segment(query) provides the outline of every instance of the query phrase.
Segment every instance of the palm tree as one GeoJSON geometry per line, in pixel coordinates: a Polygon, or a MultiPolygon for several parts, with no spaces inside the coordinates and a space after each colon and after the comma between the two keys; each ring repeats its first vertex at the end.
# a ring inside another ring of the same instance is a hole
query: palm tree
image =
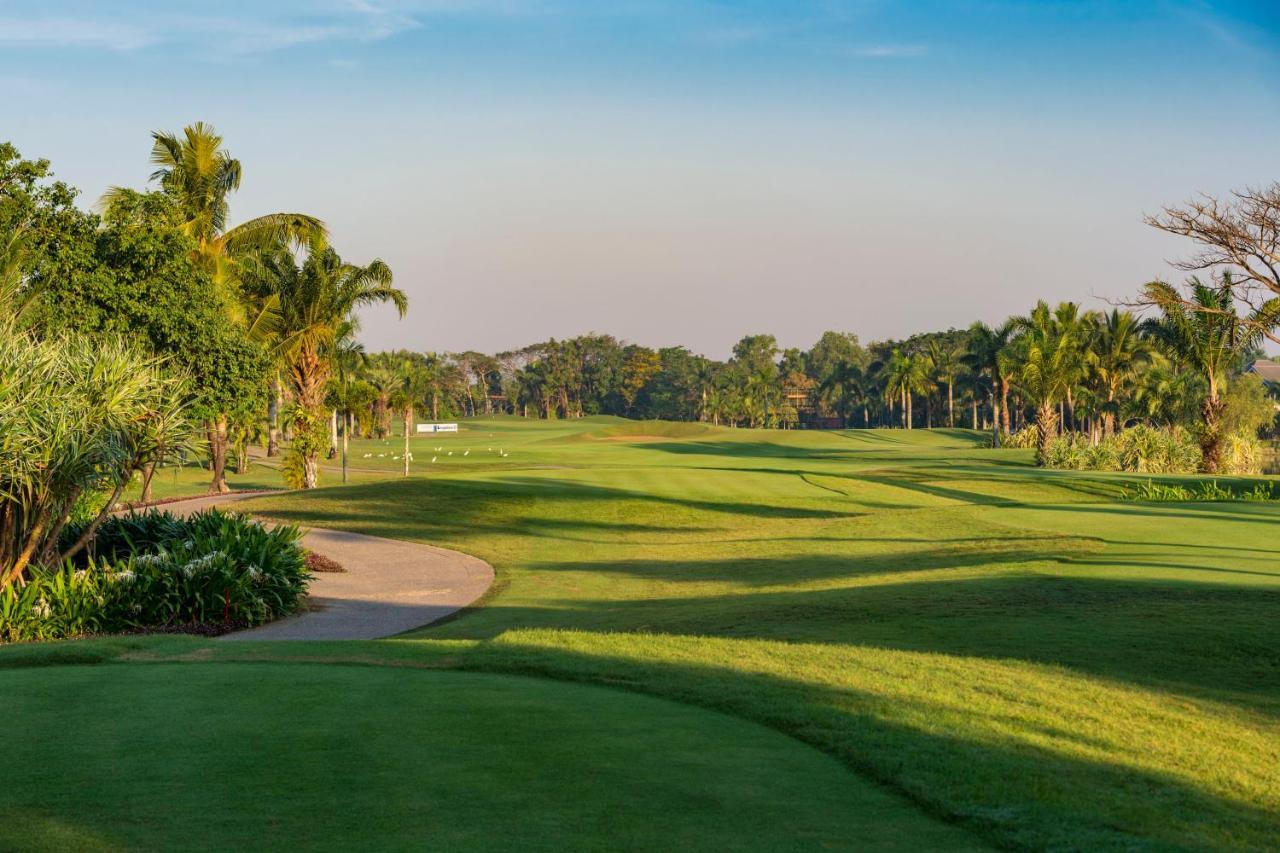
{"type": "Polygon", "coordinates": [[[928,357],[933,366],[933,372],[938,381],[945,384],[947,388],[948,427],[954,428],[955,424],[954,407],[954,385],[961,366],[961,350],[953,344],[935,338],[929,341],[928,357]]]}
{"type": "Polygon", "coordinates": [[[819,386],[819,397],[826,404],[832,406],[841,417],[844,427],[848,426],[850,407],[861,399],[864,393],[864,373],[858,365],[848,362],[839,362],[819,386]]]}
{"type": "Polygon", "coordinates": [[[1056,434],[1059,415],[1057,408],[1066,395],[1077,374],[1080,346],[1075,325],[1062,319],[1071,313],[1062,309],[1054,313],[1044,301],[1039,301],[1029,315],[1015,320],[1018,335],[1014,342],[1018,372],[1017,377],[1018,385],[1036,410],[1037,446],[1037,462],[1043,465],[1048,454],[1050,442],[1056,434]]]}
{"type": "Polygon", "coordinates": [[[403,414],[403,476],[409,477],[411,459],[410,438],[414,420],[415,405],[426,397],[430,387],[430,376],[414,359],[403,359],[397,368],[398,385],[396,391],[396,397],[403,414]]]}
{"type": "MultiPolygon", "coordinates": [[[[154,132],[150,161],[156,168],[148,179],[157,182],[164,193],[174,199],[183,217],[179,228],[194,240],[193,258],[210,276],[214,286],[212,295],[253,340],[263,341],[270,337],[270,321],[275,315],[274,295],[264,299],[239,287],[243,264],[255,253],[291,243],[324,240],[326,233],[324,224],[314,217],[295,213],[267,214],[228,228],[229,195],[240,188],[242,165],[222,147],[223,140],[210,125],[199,121],[184,128],[181,135],[160,131],[154,132]]],[[[212,492],[227,491],[224,474],[229,416],[223,412],[206,423],[213,469],[212,492]]],[[[100,203],[109,217],[119,207],[130,202],[131,191],[114,186],[103,195],[100,203]]]]}
{"type": "Polygon", "coordinates": [[[961,359],[977,377],[985,374],[992,381],[990,390],[992,414],[993,446],[999,448],[1001,427],[1006,434],[1010,431],[1009,415],[1007,402],[1010,383],[1009,378],[1003,369],[1001,354],[1008,344],[1013,332],[1012,321],[1007,321],[996,328],[979,321],[970,327],[967,348],[961,359]]]}
{"type": "Polygon", "coordinates": [[[1216,285],[1205,284],[1193,277],[1189,283],[1189,294],[1185,296],[1172,286],[1162,281],[1153,281],[1144,288],[1145,297],[1160,308],[1163,316],[1145,321],[1142,327],[1172,358],[1200,374],[1207,383],[1207,390],[1199,408],[1203,424],[1200,440],[1203,471],[1216,474],[1221,466],[1222,443],[1221,418],[1224,406],[1222,395],[1226,387],[1228,371],[1241,351],[1258,343],[1264,332],[1280,324],[1280,297],[1272,298],[1242,317],[1238,312],[1232,292],[1236,285],[1230,273],[1223,273],[1216,285]]]}
{"type": "Polygon", "coordinates": [[[1087,371],[1101,399],[1103,434],[1109,436],[1115,431],[1121,391],[1133,382],[1141,367],[1148,363],[1151,350],[1150,342],[1142,336],[1141,322],[1131,313],[1113,310],[1101,316],[1093,328],[1085,354],[1087,371]]]}
{"type": "Polygon", "coordinates": [[[365,358],[364,347],[355,339],[359,321],[353,316],[349,316],[338,327],[333,346],[333,363],[335,374],[331,392],[335,412],[341,415],[342,432],[341,437],[341,454],[342,482],[348,482],[349,439],[352,426],[352,414],[356,405],[356,397],[353,393],[351,379],[365,358]]]}
{"type": "MultiPolygon", "coordinates": [[[[248,252],[271,248],[281,244],[310,242],[325,236],[325,226],[319,219],[299,213],[273,213],[258,217],[229,228],[227,223],[229,212],[228,196],[240,188],[242,165],[222,147],[223,139],[210,124],[197,122],[184,128],[181,135],[160,131],[152,132],[153,143],[150,161],[157,167],[148,179],[159,183],[162,190],[176,200],[186,219],[180,228],[196,242],[195,258],[210,274],[216,285],[232,285],[237,280],[237,261],[248,252]]],[[[109,208],[128,191],[114,186],[103,196],[102,205],[109,208]]]]}
{"type": "Polygon", "coordinates": [[[325,390],[333,369],[337,340],[345,322],[358,308],[391,301],[403,317],[407,309],[407,299],[404,293],[393,286],[391,269],[379,259],[363,266],[345,263],[334,250],[316,240],[303,264],[298,265],[292,252],[282,249],[263,261],[272,270],[279,300],[279,333],[286,369],[299,412],[299,435],[295,437],[294,446],[303,463],[302,487],[313,488],[318,480],[317,456],[324,438],[314,432],[323,429],[325,390]]]}

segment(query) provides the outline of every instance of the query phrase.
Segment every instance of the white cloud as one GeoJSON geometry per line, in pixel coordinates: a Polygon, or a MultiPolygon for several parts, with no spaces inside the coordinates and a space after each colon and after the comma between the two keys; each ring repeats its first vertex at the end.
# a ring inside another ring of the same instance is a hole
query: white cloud
{"type": "Polygon", "coordinates": [[[915,44],[877,44],[851,48],[850,53],[855,56],[867,58],[898,58],[919,57],[927,54],[928,50],[927,45],[915,44]]]}
{"type": "Polygon", "coordinates": [[[184,10],[182,2],[160,7],[145,4],[114,3],[108,15],[100,6],[83,7],[77,16],[48,16],[48,3],[14,3],[0,20],[0,45],[134,51],[163,44],[210,48],[213,35],[217,35],[217,50],[237,54],[265,53],[308,44],[376,42],[416,28],[431,17],[513,17],[547,13],[551,8],[542,0],[339,0],[323,3],[295,1],[264,3],[253,0],[226,0],[212,12],[184,10]]]}
{"type": "Polygon", "coordinates": [[[148,29],[131,24],[75,18],[55,17],[34,17],[28,18],[6,17],[0,19],[0,44],[39,47],[91,47],[125,51],[138,49],[154,43],[157,39],[148,29]]]}

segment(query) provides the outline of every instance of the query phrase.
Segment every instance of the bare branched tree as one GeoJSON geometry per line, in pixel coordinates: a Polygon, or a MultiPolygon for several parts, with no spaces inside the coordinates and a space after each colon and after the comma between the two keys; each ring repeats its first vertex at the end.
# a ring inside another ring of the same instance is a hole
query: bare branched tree
{"type": "MultiPolygon", "coordinates": [[[[1216,277],[1229,272],[1234,279],[1233,296],[1262,316],[1272,316],[1273,312],[1265,309],[1268,303],[1280,297],[1280,182],[1261,189],[1250,188],[1236,192],[1225,200],[1204,194],[1179,206],[1165,207],[1159,215],[1144,217],[1147,224],[1165,232],[1190,238],[1197,246],[1195,253],[1186,258],[1171,262],[1175,268],[1188,272],[1211,271],[1216,277]]],[[[1203,313],[1214,313],[1187,297],[1183,302],[1184,307],[1203,313]]],[[[1280,338],[1275,329],[1258,327],[1257,332],[1280,344],[1280,338]]]]}

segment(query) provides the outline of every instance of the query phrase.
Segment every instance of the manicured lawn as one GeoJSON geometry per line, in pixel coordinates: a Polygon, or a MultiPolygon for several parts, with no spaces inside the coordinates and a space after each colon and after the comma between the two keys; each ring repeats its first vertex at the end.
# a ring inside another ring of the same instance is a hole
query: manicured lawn
{"type": "MultiPolygon", "coordinates": [[[[1036,471],[1026,450],[984,450],[981,438],[964,431],[781,433],[600,420],[547,424],[495,419],[466,423],[450,456],[406,480],[390,476],[348,487],[255,499],[250,506],[273,517],[441,544],[490,560],[500,579],[484,606],[447,623],[381,643],[229,647],[149,638],[2,651],[0,665],[37,664],[68,653],[113,660],[200,655],[218,661],[353,657],[366,661],[533,675],[670,698],[765,725],[816,748],[849,769],[848,790],[894,792],[857,819],[904,827],[890,835],[906,849],[939,846],[925,832],[959,829],[977,841],[1041,849],[1268,848],[1280,830],[1280,565],[1274,545],[1280,504],[1144,504],[1120,500],[1126,476],[1036,471]]],[[[75,672],[133,672],[126,666],[0,671],[55,686],[75,672]]],[[[267,670],[247,664],[219,669],[249,690],[267,670]]],[[[561,774],[551,774],[548,798],[577,796],[561,774]]],[[[654,764],[635,773],[657,787],[671,781],[654,764]]],[[[370,468],[391,464],[366,448],[370,468]]],[[[372,679],[385,670],[344,668],[372,679]]],[[[701,811],[692,797],[677,811],[701,811]]],[[[182,761],[177,745],[163,755],[182,761]]]]}
{"type": "Polygon", "coordinates": [[[451,849],[485,850],[644,849],[847,849],[863,842],[895,844],[904,833],[947,847],[969,839],[898,805],[820,752],[758,725],[684,705],[595,688],[503,676],[336,665],[153,665],[22,670],[4,674],[0,705],[24,730],[5,747],[5,796],[0,804],[0,849],[262,850],[451,849]]]}

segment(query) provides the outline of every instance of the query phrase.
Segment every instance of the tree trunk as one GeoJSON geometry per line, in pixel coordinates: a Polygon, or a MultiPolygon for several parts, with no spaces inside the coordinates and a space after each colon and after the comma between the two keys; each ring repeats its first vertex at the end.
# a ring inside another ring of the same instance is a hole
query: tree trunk
{"type": "Polygon", "coordinates": [[[403,462],[403,476],[408,477],[410,470],[410,433],[411,423],[413,419],[413,409],[412,405],[406,405],[404,412],[404,425],[403,448],[402,460],[403,462]]]}
{"type": "Polygon", "coordinates": [[[1212,392],[1202,403],[1201,410],[1204,426],[1200,441],[1202,456],[1202,469],[1204,473],[1215,474],[1220,472],[1222,464],[1223,437],[1221,433],[1221,416],[1225,403],[1212,392]]]}
{"type": "Polygon", "coordinates": [[[153,479],[156,468],[156,463],[152,462],[145,465],[143,469],[143,480],[140,498],[140,503],[147,504],[152,501],[152,491],[153,479]]]}
{"type": "Polygon", "coordinates": [[[348,466],[349,436],[352,417],[350,412],[344,413],[344,419],[342,433],[342,448],[341,453],[342,475],[342,483],[348,482],[348,466]]]}
{"type": "Polygon", "coordinates": [[[991,427],[992,433],[993,448],[998,449],[1001,445],[1001,409],[996,395],[993,388],[991,395],[992,419],[991,427]]]}
{"type": "Polygon", "coordinates": [[[210,494],[224,494],[231,491],[226,481],[226,467],[228,444],[227,416],[221,413],[214,421],[206,423],[209,445],[212,480],[209,491],[210,494]]]}
{"type": "Polygon", "coordinates": [[[1037,464],[1042,467],[1046,465],[1050,446],[1056,434],[1058,417],[1057,408],[1052,401],[1041,404],[1037,409],[1037,419],[1036,423],[1037,435],[1037,464]]]}
{"type": "Polygon", "coordinates": [[[948,424],[949,428],[955,428],[954,407],[954,400],[953,389],[954,381],[951,379],[948,380],[948,424]]]}
{"type": "Polygon", "coordinates": [[[280,432],[279,423],[279,418],[282,390],[278,375],[272,375],[268,406],[269,429],[266,453],[267,457],[274,457],[279,455],[280,432]]]}
{"type": "MultiPolygon", "coordinates": [[[[431,417],[433,422],[439,420],[438,408],[439,406],[439,394],[437,390],[432,390],[431,409],[431,417]]],[[[527,417],[527,403],[525,406],[525,413],[527,417]]]]}
{"type": "Polygon", "coordinates": [[[1001,376],[1000,381],[1001,394],[1000,403],[1001,424],[1003,432],[1007,434],[1011,432],[1010,414],[1009,410],[1008,401],[1009,388],[1010,384],[1008,378],[1001,376]]]}
{"type": "Polygon", "coordinates": [[[315,489],[318,485],[318,460],[316,456],[309,454],[303,458],[304,472],[303,489],[315,489]]]}
{"type": "Polygon", "coordinates": [[[975,432],[979,429],[978,416],[978,406],[976,393],[971,396],[971,410],[972,428],[975,432]]]}

